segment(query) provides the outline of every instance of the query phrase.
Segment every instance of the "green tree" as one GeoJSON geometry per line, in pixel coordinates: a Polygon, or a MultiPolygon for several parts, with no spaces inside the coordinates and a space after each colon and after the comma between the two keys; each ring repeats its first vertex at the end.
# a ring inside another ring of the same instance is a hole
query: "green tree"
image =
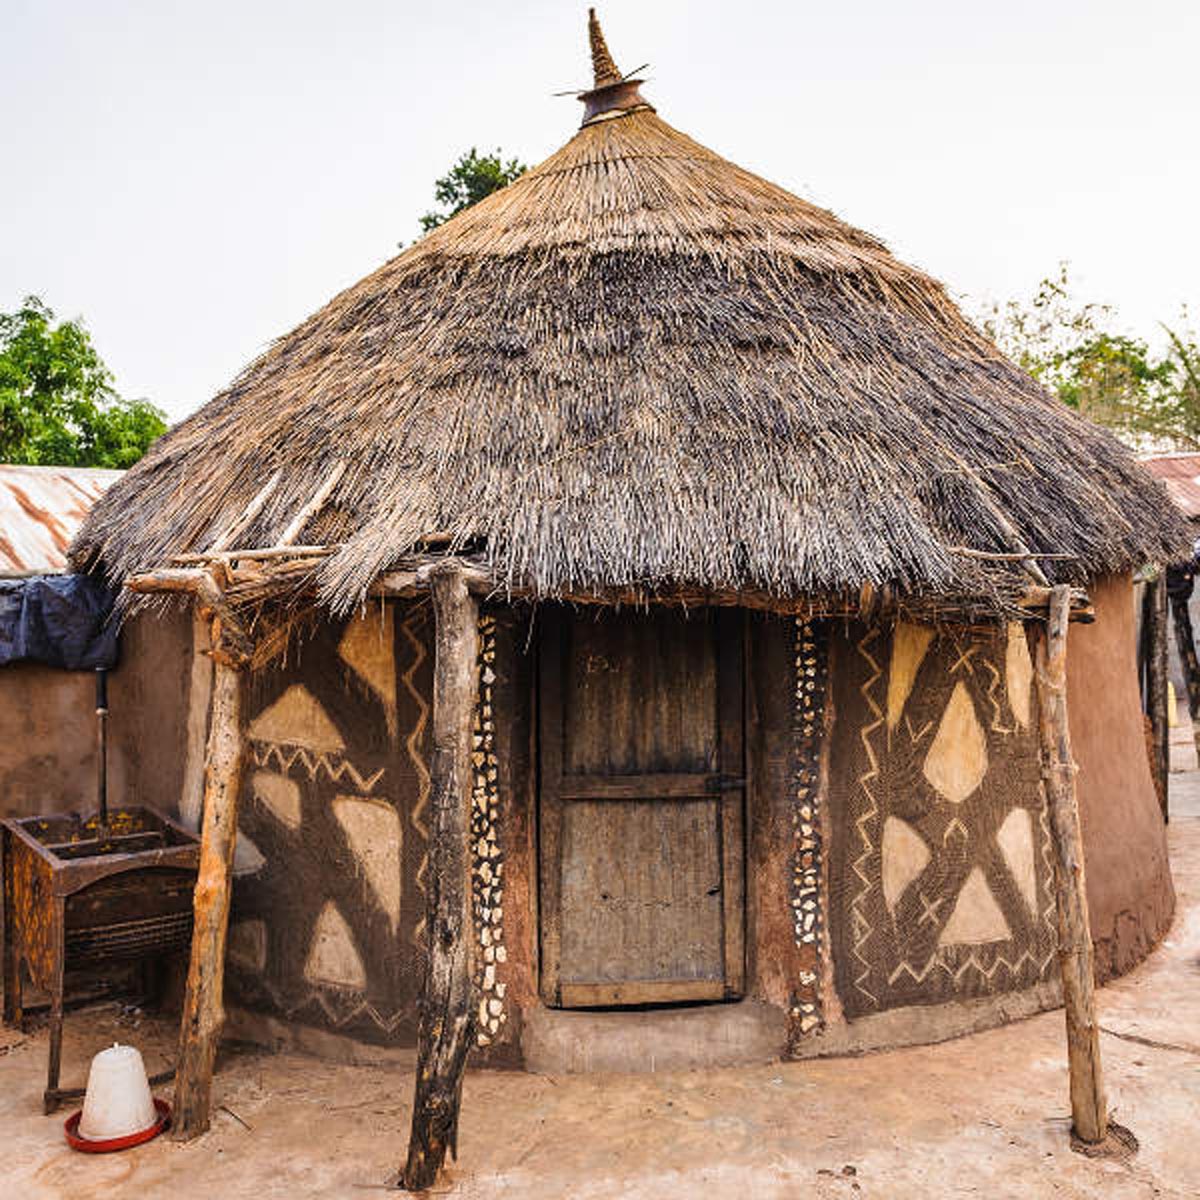
{"type": "Polygon", "coordinates": [[[56,323],[53,311],[36,296],[29,296],[15,312],[0,314],[0,462],[15,463],[126,468],[138,460],[156,437],[166,430],[165,415],[148,401],[123,399],[114,389],[113,380],[81,322],[66,320],[56,323]]]}
{"type": "Polygon", "coordinates": [[[461,211],[517,179],[527,168],[516,157],[504,162],[498,148],[491,154],[479,155],[473,146],[469,151],[462,154],[445,175],[435,182],[435,198],[442,209],[430,211],[420,218],[421,229],[426,233],[436,228],[461,211]]]}
{"type": "Polygon", "coordinates": [[[996,304],[984,315],[983,328],[1006,354],[1068,404],[1099,424],[1107,425],[1139,447],[1200,448],[1200,346],[1185,322],[1176,330],[1163,325],[1166,345],[1157,350],[1147,341],[1120,331],[1111,305],[1078,302],[1072,295],[1067,265],[1062,264],[1057,275],[1043,279],[1031,301],[996,304]]]}

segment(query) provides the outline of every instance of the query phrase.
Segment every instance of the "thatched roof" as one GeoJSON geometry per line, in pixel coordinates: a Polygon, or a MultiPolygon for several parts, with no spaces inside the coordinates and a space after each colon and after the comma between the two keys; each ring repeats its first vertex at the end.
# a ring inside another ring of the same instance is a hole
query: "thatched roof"
{"type": "Polygon", "coordinates": [[[846,594],[871,583],[918,601],[977,597],[1018,576],[1020,568],[963,555],[959,546],[1004,553],[1023,543],[1032,551],[1075,556],[1046,564],[1047,575],[1080,579],[1165,557],[1187,539],[1162,490],[1113,437],[1068,410],[1008,361],[960,313],[937,282],[895,259],[880,241],[722,158],[669,126],[618,73],[595,38],[597,87],[582,95],[590,118],[563,148],[514,183],[456,217],[341,294],[255,360],[223,394],[169,432],[97,505],[75,544],[75,558],[120,577],[219,545],[263,548],[288,540],[338,547],[318,566],[319,599],[340,612],[362,599],[373,580],[414,547],[475,548],[501,578],[546,597],[603,587],[757,589],[781,596],[846,594]]]}

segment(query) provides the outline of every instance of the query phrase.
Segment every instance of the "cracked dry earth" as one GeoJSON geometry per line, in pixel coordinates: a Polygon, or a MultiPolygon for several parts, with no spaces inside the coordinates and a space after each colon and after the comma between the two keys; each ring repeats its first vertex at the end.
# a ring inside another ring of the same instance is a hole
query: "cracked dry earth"
{"type": "MultiPolygon", "coordinates": [[[[1136,1132],[1141,1151],[1128,1163],[1087,1159],[1069,1151],[1063,1018],[1059,1011],[941,1045],[843,1059],[643,1076],[549,1077],[478,1071],[466,1078],[460,1139],[463,1158],[439,1183],[436,1194],[458,1197],[585,1200],[725,1196],[752,1198],[917,1197],[1197,1197],[1200,1189],[1200,771],[1173,775],[1170,840],[1180,908],[1167,939],[1141,968],[1099,992],[1106,1080],[1113,1117],[1136,1132]]],[[[23,1200],[299,1198],[380,1194],[395,1175],[406,1145],[413,1076],[403,1068],[336,1065],[301,1056],[244,1050],[222,1056],[214,1086],[215,1118],[211,1132],[185,1147],[163,1139],[119,1155],[83,1156],[62,1141],[63,1112],[47,1119],[39,1110],[47,1037],[0,1029],[0,1197],[23,1200]]],[[[153,1073],[174,1050],[171,1023],[124,1017],[112,1008],[67,1017],[65,1082],[82,1072],[90,1054],[116,1039],[139,1044],[153,1073]]]]}

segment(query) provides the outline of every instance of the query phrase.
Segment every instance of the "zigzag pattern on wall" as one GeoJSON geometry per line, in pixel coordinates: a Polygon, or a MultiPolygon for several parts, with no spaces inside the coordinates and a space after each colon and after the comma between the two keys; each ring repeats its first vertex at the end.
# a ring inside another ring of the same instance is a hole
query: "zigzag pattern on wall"
{"type": "Polygon", "coordinates": [[[992,731],[1002,735],[1011,734],[1015,729],[1015,721],[1012,726],[1005,724],[1002,719],[1002,705],[998,694],[1002,684],[1002,674],[995,664],[989,659],[984,659],[984,665],[991,677],[987,692],[987,698],[993,709],[993,715],[991,725],[992,731]]]}
{"type": "Polygon", "coordinates": [[[426,915],[424,902],[427,897],[428,851],[429,831],[424,819],[430,796],[431,777],[421,751],[429,714],[428,702],[415,682],[416,674],[427,657],[426,645],[415,625],[422,617],[419,609],[411,608],[400,625],[401,632],[412,650],[413,658],[407,670],[401,676],[401,681],[417,708],[417,717],[405,741],[406,752],[413,765],[418,781],[418,793],[410,813],[410,823],[420,839],[422,850],[420,861],[415,876],[415,883],[422,899],[422,910],[414,926],[413,943],[422,956],[425,950],[426,915]]]}
{"type": "Polygon", "coordinates": [[[380,1031],[390,1035],[412,1014],[408,1009],[400,1008],[390,1013],[382,1012],[361,994],[350,994],[340,990],[328,990],[317,985],[300,992],[293,988],[282,990],[268,975],[256,974],[241,980],[241,988],[247,999],[254,999],[252,992],[257,990],[284,1019],[293,1019],[313,1008],[318,1009],[326,1024],[334,1028],[343,1028],[358,1024],[365,1018],[372,1022],[380,1031]]]}
{"type": "Polygon", "coordinates": [[[285,776],[298,761],[302,765],[310,781],[315,781],[322,772],[334,783],[351,783],[358,792],[369,795],[387,770],[382,768],[364,777],[344,756],[325,752],[315,753],[303,747],[251,741],[251,757],[255,765],[261,767],[275,766],[285,776]]]}
{"type": "Polygon", "coordinates": [[[855,636],[854,775],[843,826],[848,840],[842,861],[840,931],[842,961],[835,966],[848,1016],[903,1004],[926,1003],[1028,986],[1046,977],[1054,961],[1056,935],[1050,838],[1041,796],[1035,739],[1028,725],[1028,677],[1013,666],[1012,646],[999,637],[942,635],[924,643],[910,629],[891,638],[891,669],[878,648],[882,634],[877,627],[862,627],[855,636]],[[905,737],[878,738],[885,723],[890,731],[907,730],[905,737]],[[882,683],[888,684],[885,714],[882,683]]]}
{"type": "Polygon", "coordinates": [[[879,807],[871,787],[879,774],[879,764],[871,738],[884,723],[884,715],[872,690],[884,672],[868,649],[879,636],[878,628],[870,627],[856,646],[858,654],[867,662],[872,673],[859,689],[872,718],[860,730],[859,736],[867,758],[868,769],[859,776],[858,784],[869,806],[855,821],[855,827],[862,844],[862,850],[851,868],[863,885],[851,900],[852,926],[852,951],[859,964],[855,978],[855,986],[875,1006],[879,1000],[866,984],[871,975],[872,963],[862,951],[872,932],[872,925],[863,905],[876,885],[870,863],[877,850],[866,827],[878,817],[879,807]]]}
{"type": "Polygon", "coordinates": [[[995,953],[991,966],[985,966],[977,952],[971,952],[957,968],[935,954],[919,971],[906,962],[901,962],[887,978],[890,985],[905,976],[918,983],[925,981],[932,971],[940,969],[952,978],[956,983],[960,982],[968,971],[977,972],[981,977],[990,981],[1001,967],[1015,977],[1026,963],[1032,965],[1040,976],[1055,956],[1053,951],[1040,958],[1027,949],[1014,959],[1010,959],[1001,952],[995,953]]]}

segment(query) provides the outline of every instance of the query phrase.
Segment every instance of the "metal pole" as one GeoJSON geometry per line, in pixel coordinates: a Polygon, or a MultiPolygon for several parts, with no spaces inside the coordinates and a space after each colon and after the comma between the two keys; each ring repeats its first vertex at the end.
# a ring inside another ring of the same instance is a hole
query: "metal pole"
{"type": "Polygon", "coordinates": [[[102,836],[107,831],[108,823],[107,769],[107,724],[108,712],[107,687],[107,669],[97,667],[96,672],[97,756],[97,796],[100,831],[102,836]]]}

